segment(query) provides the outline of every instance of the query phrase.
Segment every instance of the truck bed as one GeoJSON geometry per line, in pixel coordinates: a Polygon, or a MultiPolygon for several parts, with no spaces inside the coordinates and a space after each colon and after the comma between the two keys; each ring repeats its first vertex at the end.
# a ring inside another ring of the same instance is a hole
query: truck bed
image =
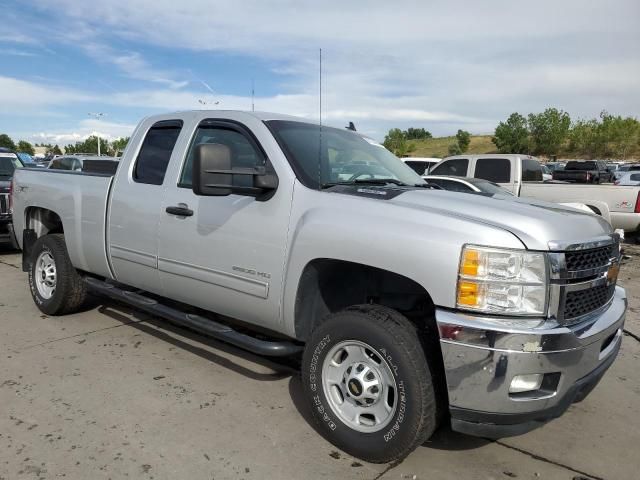
{"type": "MultiPolygon", "coordinates": [[[[25,212],[23,216],[17,216],[13,219],[16,232],[22,232],[24,228],[38,228],[37,225],[25,225],[25,219],[35,207],[50,209],[53,204],[63,223],[67,248],[73,265],[78,269],[91,272],[108,278],[112,278],[106,254],[106,217],[108,193],[112,184],[113,176],[109,174],[77,172],[47,169],[17,169],[15,175],[16,190],[13,195],[14,212],[25,212]]],[[[17,234],[18,242],[22,248],[22,236],[17,234]]]]}
{"type": "Polygon", "coordinates": [[[557,203],[574,202],[584,203],[588,205],[594,204],[595,199],[606,204],[610,213],[612,227],[629,232],[637,232],[640,228],[640,213],[635,212],[636,205],[640,191],[640,186],[626,186],[579,184],[559,184],[539,182],[523,182],[520,191],[520,196],[534,198],[557,203]]]}

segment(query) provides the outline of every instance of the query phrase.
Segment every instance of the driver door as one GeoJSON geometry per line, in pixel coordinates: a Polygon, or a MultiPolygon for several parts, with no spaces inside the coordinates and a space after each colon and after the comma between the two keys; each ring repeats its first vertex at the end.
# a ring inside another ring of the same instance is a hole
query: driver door
{"type": "MultiPolygon", "coordinates": [[[[283,282],[283,275],[292,192],[290,186],[281,185],[269,200],[259,201],[251,196],[239,194],[223,196],[198,196],[192,190],[192,167],[195,146],[202,143],[214,143],[228,146],[232,153],[231,168],[249,168],[265,165],[268,160],[264,151],[253,136],[239,124],[205,119],[196,129],[183,165],[173,178],[178,180],[167,187],[161,211],[158,240],[158,268],[165,295],[182,302],[231,317],[273,328],[277,327],[283,282]],[[183,216],[166,211],[172,207],[182,208],[183,216]]],[[[234,185],[247,186],[252,180],[249,175],[234,176],[234,185]]]]}

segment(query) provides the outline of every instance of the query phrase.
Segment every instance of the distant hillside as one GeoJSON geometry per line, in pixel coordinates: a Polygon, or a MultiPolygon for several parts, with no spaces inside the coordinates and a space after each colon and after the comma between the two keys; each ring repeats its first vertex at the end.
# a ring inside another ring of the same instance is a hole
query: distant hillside
{"type": "MultiPolygon", "coordinates": [[[[415,157],[435,157],[442,158],[448,156],[448,151],[449,145],[454,144],[456,140],[454,136],[442,137],[423,140],[410,140],[409,143],[415,144],[415,150],[411,152],[410,156],[415,157]]],[[[483,135],[479,136],[472,136],[469,148],[467,153],[476,154],[493,153],[497,151],[496,147],[491,141],[491,135],[483,135]]]]}
{"type": "MultiPolygon", "coordinates": [[[[432,157],[443,158],[449,155],[448,152],[449,145],[453,144],[456,140],[454,136],[442,137],[423,140],[409,140],[408,142],[415,145],[415,149],[408,155],[411,157],[432,157]]],[[[491,142],[492,135],[476,135],[471,137],[469,149],[464,153],[475,154],[497,153],[497,147],[491,142]]],[[[587,158],[582,155],[569,151],[566,149],[559,154],[559,159],[574,159],[587,158]]],[[[626,159],[628,161],[637,161],[640,157],[640,144],[630,151],[626,159]]],[[[540,156],[541,159],[545,159],[545,156],[540,156]]],[[[515,153],[524,153],[522,152],[512,152],[515,153]]]]}

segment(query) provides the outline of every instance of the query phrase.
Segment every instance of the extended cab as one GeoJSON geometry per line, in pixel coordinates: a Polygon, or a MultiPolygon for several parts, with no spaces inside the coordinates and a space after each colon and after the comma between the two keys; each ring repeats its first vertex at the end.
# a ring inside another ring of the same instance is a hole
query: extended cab
{"type": "Polygon", "coordinates": [[[433,187],[379,144],[348,130],[323,127],[298,118],[257,112],[199,111],[152,116],[142,121],[131,137],[115,175],[55,170],[20,170],[14,179],[15,220],[33,299],[41,311],[54,316],[78,310],[90,289],[243,348],[265,355],[302,355],[303,392],[321,432],[337,446],[362,459],[380,463],[402,458],[428,439],[444,418],[459,432],[494,437],[524,433],[556,417],[591,391],[618,355],[626,309],[625,291],[616,285],[620,255],[618,238],[603,218],[540,202],[536,206],[520,199],[506,201],[445,191],[433,187]]]}
{"type": "Polygon", "coordinates": [[[610,222],[614,229],[624,230],[629,238],[640,239],[640,187],[630,186],[596,185],[575,184],[551,181],[547,182],[543,181],[541,165],[537,158],[527,155],[505,154],[487,154],[485,155],[463,155],[448,157],[431,169],[430,175],[450,175],[485,179],[497,183],[517,196],[564,204],[577,202],[587,205],[593,212],[602,216],[610,222]]]}

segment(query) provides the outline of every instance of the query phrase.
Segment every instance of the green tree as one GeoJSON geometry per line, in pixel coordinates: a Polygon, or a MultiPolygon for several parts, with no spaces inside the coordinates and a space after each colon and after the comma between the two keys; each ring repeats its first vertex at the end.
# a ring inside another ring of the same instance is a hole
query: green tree
{"type": "Polygon", "coordinates": [[[500,122],[496,128],[492,140],[498,149],[499,153],[529,153],[529,132],[526,118],[518,113],[514,111],[505,122],[500,122]]]}
{"type": "MultiPolygon", "coordinates": [[[[65,151],[69,147],[73,152],[69,151],[66,153],[79,153],[98,154],[98,136],[91,136],[81,142],[76,142],[75,146],[71,146],[65,147],[65,151]]],[[[109,152],[109,146],[108,142],[104,139],[100,137],[100,153],[105,154],[109,152]]]]}
{"type": "Polygon", "coordinates": [[[129,141],[130,137],[122,137],[124,138],[119,138],[111,142],[111,146],[110,151],[112,155],[117,156],[121,155],[129,141]]]}
{"type": "Polygon", "coordinates": [[[65,153],[66,154],[72,154],[76,153],[76,146],[71,144],[69,144],[64,147],[65,153]]]}
{"type": "Polygon", "coordinates": [[[31,155],[35,155],[35,150],[31,143],[27,142],[28,141],[20,140],[17,145],[17,149],[19,152],[23,152],[28,154],[31,155]]]}
{"type": "Polygon", "coordinates": [[[600,115],[601,120],[599,140],[602,156],[625,159],[631,150],[639,144],[640,138],[640,124],[636,119],[629,117],[625,118],[611,115],[604,110],[600,115]]]}
{"type": "Polygon", "coordinates": [[[603,147],[601,139],[601,126],[596,119],[586,120],[581,119],[574,122],[569,133],[569,148],[572,153],[590,158],[594,158],[600,155],[603,151],[603,147]]]}
{"type": "Polygon", "coordinates": [[[46,154],[49,155],[61,155],[63,154],[60,148],[57,144],[52,146],[53,145],[49,144],[47,145],[46,154]]]}
{"type": "Polygon", "coordinates": [[[554,108],[547,108],[544,112],[537,114],[529,114],[528,119],[529,128],[534,146],[534,152],[538,154],[554,155],[558,153],[568,136],[571,123],[570,117],[568,113],[554,108]]]}
{"type": "Polygon", "coordinates": [[[16,146],[12,139],[6,134],[0,134],[0,147],[2,147],[7,148],[11,150],[15,150],[16,146]]]}
{"type": "Polygon", "coordinates": [[[455,142],[449,145],[448,150],[448,154],[452,156],[455,155],[459,155],[463,153],[459,144],[458,141],[455,142]]]}
{"type": "Polygon", "coordinates": [[[397,128],[389,130],[388,134],[385,137],[383,144],[387,149],[399,157],[405,156],[410,151],[408,151],[410,147],[407,141],[406,133],[401,130],[397,128]]]}
{"type": "Polygon", "coordinates": [[[456,137],[458,145],[460,149],[460,152],[463,153],[467,151],[469,147],[471,136],[472,135],[468,132],[460,129],[457,132],[456,137]]]}
{"type": "Polygon", "coordinates": [[[408,140],[412,140],[427,139],[432,138],[432,134],[428,131],[423,128],[409,128],[404,132],[405,136],[408,140]]]}

